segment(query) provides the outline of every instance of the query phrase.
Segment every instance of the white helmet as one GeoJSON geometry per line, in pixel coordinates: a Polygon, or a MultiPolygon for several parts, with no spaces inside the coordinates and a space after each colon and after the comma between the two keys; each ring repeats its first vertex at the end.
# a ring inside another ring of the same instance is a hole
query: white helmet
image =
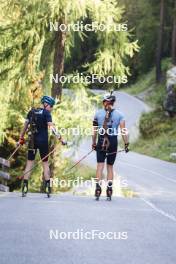
{"type": "Polygon", "coordinates": [[[113,92],[109,93],[108,93],[103,96],[103,100],[101,101],[105,102],[103,101],[113,102],[113,104],[116,100],[116,97],[111,93],[113,92]]]}

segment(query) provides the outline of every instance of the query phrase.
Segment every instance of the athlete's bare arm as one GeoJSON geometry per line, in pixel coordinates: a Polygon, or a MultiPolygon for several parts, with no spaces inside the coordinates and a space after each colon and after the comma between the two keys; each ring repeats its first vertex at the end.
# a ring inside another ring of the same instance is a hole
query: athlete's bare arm
{"type": "Polygon", "coordinates": [[[65,142],[61,135],[57,130],[53,122],[48,122],[48,126],[51,130],[54,135],[60,140],[63,145],[66,145],[68,143],[66,142],[65,142]]]}
{"type": "Polygon", "coordinates": [[[29,121],[27,119],[24,124],[24,126],[20,134],[20,138],[23,138],[27,130],[29,125],[29,121]]]}
{"type": "Polygon", "coordinates": [[[128,130],[127,130],[124,119],[123,121],[120,122],[120,126],[122,138],[123,138],[124,144],[128,144],[129,142],[128,130]]]}
{"type": "Polygon", "coordinates": [[[96,126],[93,126],[93,133],[92,140],[92,144],[96,144],[97,136],[98,133],[97,128],[96,126]]]}

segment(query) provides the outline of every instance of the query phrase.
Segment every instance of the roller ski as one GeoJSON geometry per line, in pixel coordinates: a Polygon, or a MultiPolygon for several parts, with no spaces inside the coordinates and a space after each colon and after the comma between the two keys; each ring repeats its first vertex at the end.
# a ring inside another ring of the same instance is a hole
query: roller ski
{"type": "Polygon", "coordinates": [[[96,183],[95,196],[95,200],[98,201],[99,201],[100,196],[102,191],[101,189],[101,185],[100,187],[99,183],[96,183]]]}
{"type": "Polygon", "coordinates": [[[50,180],[46,180],[48,181],[45,181],[45,193],[46,193],[48,198],[52,197],[51,196],[51,193],[50,180]]]}
{"type": "Polygon", "coordinates": [[[112,182],[109,182],[107,188],[106,192],[107,196],[107,201],[111,201],[112,197],[112,191],[113,193],[112,186],[112,182]]]}
{"type": "Polygon", "coordinates": [[[22,197],[26,197],[27,196],[28,188],[28,180],[24,180],[23,182],[22,191],[22,197]]]}

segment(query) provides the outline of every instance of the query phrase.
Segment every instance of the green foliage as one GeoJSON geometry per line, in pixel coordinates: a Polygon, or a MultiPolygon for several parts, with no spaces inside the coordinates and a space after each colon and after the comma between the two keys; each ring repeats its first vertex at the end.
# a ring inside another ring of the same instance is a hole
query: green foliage
{"type": "Polygon", "coordinates": [[[142,118],[142,122],[140,125],[141,136],[138,141],[134,143],[131,147],[134,151],[145,154],[146,155],[158,158],[168,161],[170,161],[175,162],[173,161],[175,160],[171,159],[170,154],[174,152],[175,154],[176,144],[175,138],[176,132],[176,125],[175,127],[176,118],[168,119],[163,113],[156,111],[153,112],[148,114],[145,114],[142,118]]]}
{"type": "Polygon", "coordinates": [[[164,115],[163,111],[159,112],[157,109],[157,111],[153,111],[148,113],[143,114],[140,120],[140,127],[139,125],[141,136],[144,138],[154,138],[158,136],[163,133],[167,133],[170,129],[172,129],[173,124],[173,120],[167,120],[166,116],[164,115]]]}
{"type": "MultiPolygon", "coordinates": [[[[96,54],[96,60],[90,64],[89,69],[90,73],[96,73],[101,75],[112,74],[119,76],[129,75],[129,67],[125,65],[125,60],[129,57],[133,57],[134,53],[139,50],[139,46],[137,45],[137,41],[129,41],[131,36],[128,31],[116,31],[106,30],[97,32],[98,37],[101,41],[100,44],[99,49],[96,54]]],[[[116,4],[116,1],[97,1],[96,5],[96,9],[90,10],[90,16],[93,20],[106,25],[108,27],[115,27],[117,24],[122,22],[122,17],[124,12],[123,8],[116,4]]]]}
{"type": "MultiPolygon", "coordinates": [[[[140,153],[159,158],[165,160],[174,162],[173,161],[170,156],[171,152],[175,152],[176,146],[175,142],[176,128],[175,124],[176,118],[170,118],[164,113],[163,104],[166,94],[166,85],[165,80],[160,84],[155,84],[155,67],[145,75],[141,76],[137,82],[133,85],[126,89],[129,93],[134,94],[139,97],[152,107],[151,111],[142,115],[139,124],[140,133],[140,137],[131,147],[131,149],[140,153]]],[[[162,67],[163,71],[167,71],[171,64],[171,59],[166,59],[162,61],[162,67]]]]}
{"type": "Polygon", "coordinates": [[[135,83],[126,88],[125,87],[125,91],[133,95],[136,95],[147,90],[150,87],[154,85],[155,85],[155,70],[153,67],[151,71],[150,71],[146,74],[145,75],[141,75],[135,83]]]}
{"type": "MultiPolygon", "coordinates": [[[[110,2],[106,0],[102,1],[92,1],[88,0],[80,1],[75,0],[71,2],[67,0],[43,1],[39,0],[27,1],[26,0],[16,1],[8,0],[0,3],[1,15],[0,31],[1,35],[0,48],[0,65],[2,70],[0,76],[2,80],[0,90],[2,101],[0,110],[6,109],[5,113],[0,117],[0,131],[2,136],[10,120],[8,119],[10,111],[16,111],[23,115],[30,105],[32,100],[30,91],[38,86],[46,93],[50,93],[49,75],[52,71],[53,52],[55,45],[55,36],[54,32],[49,32],[49,22],[55,22],[62,18],[66,24],[71,24],[80,20],[89,19],[93,22],[103,23],[107,26],[111,24],[113,26],[122,21],[124,9],[119,6],[115,0],[110,2]]],[[[83,60],[79,68],[86,66],[85,71],[101,74],[113,73],[115,75],[129,75],[129,69],[127,65],[128,58],[133,56],[138,47],[136,40],[131,41],[130,33],[126,32],[111,32],[106,31],[94,33],[98,42],[97,48],[93,50],[92,56],[94,61],[87,60],[83,60]]],[[[76,32],[71,31],[67,35],[65,50],[65,58],[72,56],[71,47],[77,48],[77,43],[78,39],[86,43],[87,35],[83,32],[76,32]]]]}
{"type": "Polygon", "coordinates": [[[39,12],[38,12],[40,4],[42,5],[42,1],[34,1],[29,3],[28,1],[10,1],[10,0],[0,4],[1,14],[0,33],[1,31],[0,52],[0,66],[3,70],[0,72],[0,76],[2,80],[0,87],[1,103],[1,107],[4,113],[0,118],[0,132],[2,133],[11,123],[11,119],[9,119],[16,111],[16,115],[22,115],[31,103],[32,98],[31,95],[30,90],[38,86],[38,82],[42,77],[38,67],[40,60],[42,46],[44,42],[44,36],[42,35],[43,27],[43,21],[41,16],[39,20],[39,12]],[[31,5],[35,2],[35,6],[31,5]]]}
{"type": "Polygon", "coordinates": [[[73,128],[79,126],[83,129],[90,128],[92,124],[92,119],[94,111],[94,106],[91,104],[97,100],[96,96],[94,95],[88,97],[86,90],[83,87],[79,86],[74,90],[69,90],[67,95],[64,95],[63,98],[64,99],[56,108],[54,112],[54,119],[58,129],[65,128],[73,128]]]}
{"type": "MultiPolygon", "coordinates": [[[[155,81],[155,67],[153,67],[149,72],[140,76],[134,84],[129,86],[130,87],[125,88],[125,91],[129,93],[138,97],[146,102],[153,108],[157,108],[161,110],[163,109],[163,102],[166,95],[166,83],[165,78],[161,84],[157,84],[155,81]]],[[[166,75],[166,71],[171,67],[171,58],[167,58],[162,60],[162,71],[164,72],[164,76],[166,75]]]]}
{"type": "MultiPolygon", "coordinates": [[[[0,108],[1,113],[3,113],[0,117],[0,140],[1,144],[0,155],[6,157],[11,153],[14,148],[24,121],[27,112],[31,106],[32,102],[32,91],[36,88],[38,89],[34,100],[38,102],[41,95],[45,93],[51,94],[51,85],[49,81],[49,76],[53,71],[53,57],[56,44],[55,32],[49,32],[49,22],[63,21],[67,24],[72,24],[81,20],[101,23],[114,26],[123,22],[123,17],[124,9],[118,4],[116,0],[111,1],[87,0],[74,1],[66,0],[33,0],[29,1],[25,0],[9,0],[0,2],[0,65],[1,69],[0,76],[1,79],[0,90],[1,103],[0,108]]],[[[72,31],[67,33],[65,47],[65,62],[72,58],[75,49],[78,49],[77,42],[84,47],[84,59],[80,60],[79,69],[83,69],[86,74],[95,73],[104,75],[108,74],[119,75],[130,75],[128,64],[129,60],[139,48],[136,39],[132,40],[130,32],[115,32],[105,31],[92,33],[89,45],[90,50],[88,54],[86,43],[91,34],[85,32],[76,32],[72,31]]],[[[71,96],[64,95],[61,104],[57,106],[54,115],[55,122],[58,128],[64,127],[65,128],[75,127],[80,123],[82,129],[90,128],[94,109],[91,105],[98,102],[98,99],[87,95],[84,85],[69,85],[69,89],[73,88],[73,93],[71,90],[71,96]]],[[[12,162],[12,181],[22,174],[25,158],[23,148],[12,162]]],[[[63,168],[60,157],[54,156],[55,162],[55,171],[60,173],[67,164],[63,162],[63,168]]],[[[33,173],[35,186],[39,186],[40,171],[38,167],[33,173]]],[[[82,137],[72,136],[72,138],[68,136],[67,139],[77,144],[82,137]]],[[[64,71],[69,74],[77,71],[74,64],[64,71]]]]}
{"type": "MultiPolygon", "coordinates": [[[[134,82],[138,76],[148,72],[155,64],[156,58],[156,47],[158,35],[158,31],[160,20],[159,16],[160,14],[160,0],[154,0],[156,1],[151,0],[145,1],[147,0],[120,0],[120,3],[125,6],[125,15],[124,13],[125,18],[128,22],[129,28],[133,29],[131,33],[133,38],[137,38],[140,48],[140,52],[136,54],[134,58],[131,61],[131,65],[132,77],[129,79],[134,82]]],[[[164,26],[162,56],[163,58],[171,56],[171,39],[173,19],[173,8],[174,0],[166,0],[165,3],[165,21],[164,26]]]]}

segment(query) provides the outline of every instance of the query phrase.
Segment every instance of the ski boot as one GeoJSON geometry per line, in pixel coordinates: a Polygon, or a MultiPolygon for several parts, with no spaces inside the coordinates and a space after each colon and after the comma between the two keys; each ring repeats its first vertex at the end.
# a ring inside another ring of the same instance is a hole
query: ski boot
{"type": "Polygon", "coordinates": [[[22,189],[22,197],[26,197],[28,190],[28,180],[24,179],[22,189]]]}
{"type": "Polygon", "coordinates": [[[50,184],[50,180],[46,180],[45,183],[45,193],[46,193],[48,198],[50,198],[51,190],[50,184]]]}
{"type": "Polygon", "coordinates": [[[107,196],[107,201],[111,201],[112,193],[113,192],[112,187],[112,182],[110,181],[109,180],[106,192],[107,196]]]}
{"type": "Polygon", "coordinates": [[[101,188],[100,184],[98,183],[96,183],[96,187],[95,192],[96,201],[98,201],[102,191],[101,188]]]}

